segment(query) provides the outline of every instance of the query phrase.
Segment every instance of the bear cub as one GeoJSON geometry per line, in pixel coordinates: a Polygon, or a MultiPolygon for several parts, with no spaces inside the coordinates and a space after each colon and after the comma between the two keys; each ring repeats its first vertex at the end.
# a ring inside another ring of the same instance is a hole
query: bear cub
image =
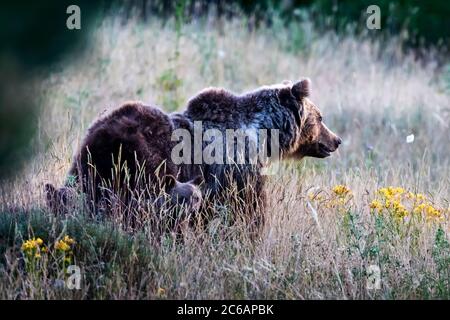
{"type": "Polygon", "coordinates": [[[148,199],[162,197],[156,202],[161,205],[170,203],[170,208],[181,204],[191,210],[197,210],[200,206],[202,200],[201,193],[197,184],[201,182],[200,178],[196,177],[187,182],[180,182],[175,178],[178,174],[178,168],[172,163],[170,155],[173,144],[171,137],[174,125],[170,117],[157,108],[132,101],[124,104],[118,108],[103,114],[89,127],[88,132],[74,157],[65,186],[58,189],[49,183],[45,187],[47,205],[54,212],[65,212],[71,206],[79,188],[86,195],[90,208],[96,211],[100,202],[113,196],[118,196],[123,203],[127,203],[135,194],[145,194],[148,199]]]}

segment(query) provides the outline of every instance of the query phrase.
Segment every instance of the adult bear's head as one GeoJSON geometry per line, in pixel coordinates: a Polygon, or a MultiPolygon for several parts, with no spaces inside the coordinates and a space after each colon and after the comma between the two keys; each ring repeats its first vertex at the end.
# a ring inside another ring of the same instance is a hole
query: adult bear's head
{"type": "Polygon", "coordinates": [[[337,135],[327,128],[323,121],[322,114],[318,107],[309,99],[311,87],[311,83],[309,79],[302,79],[291,86],[291,93],[297,102],[298,110],[298,121],[300,128],[300,135],[296,138],[295,146],[289,156],[299,159],[307,156],[321,158],[327,157],[338,148],[342,141],[337,135]]]}

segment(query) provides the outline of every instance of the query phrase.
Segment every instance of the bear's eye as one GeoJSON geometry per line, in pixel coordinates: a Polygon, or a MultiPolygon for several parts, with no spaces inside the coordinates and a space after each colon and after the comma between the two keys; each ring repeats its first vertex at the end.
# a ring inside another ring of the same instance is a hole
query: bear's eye
{"type": "Polygon", "coordinates": [[[321,122],[322,122],[323,119],[321,115],[320,115],[318,119],[320,123],[321,122]]]}

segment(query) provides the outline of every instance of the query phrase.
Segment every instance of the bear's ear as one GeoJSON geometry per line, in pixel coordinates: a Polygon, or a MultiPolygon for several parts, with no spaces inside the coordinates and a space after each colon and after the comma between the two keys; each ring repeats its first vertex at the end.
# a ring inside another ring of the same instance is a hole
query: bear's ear
{"type": "Polygon", "coordinates": [[[279,104],[284,107],[290,110],[294,116],[296,122],[299,127],[301,123],[300,119],[303,115],[303,105],[300,98],[294,96],[293,91],[292,93],[292,88],[284,88],[280,90],[279,89],[278,96],[279,104]]]}
{"type": "Polygon", "coordinates": [[[295,83],[292,87],[291,91],[294,97],[295,97],[300,100],[301,99],[310,95],[311,86],[311,82],[309,78],[305,78],[305,79],[299,81],[295,83]]]}

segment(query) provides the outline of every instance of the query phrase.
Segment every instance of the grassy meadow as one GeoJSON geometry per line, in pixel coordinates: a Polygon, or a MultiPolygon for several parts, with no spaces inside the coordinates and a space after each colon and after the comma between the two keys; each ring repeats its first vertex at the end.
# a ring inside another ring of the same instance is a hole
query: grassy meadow
{"type": "Polygon", "coordinates": [[[216,21],[206,18],[179,24],[154,18],[146,23],[109,18],[97,22],[92,31],[91,47],[82,54],[70,56],[64,63],[36,74],[30,85],[41,108],[38,133],[32,143],[37,155],[28,161],[25,170],[0,185],[0,299],[388,299],[450,299],[450,109],[449,74],[436,64],[431,51],[420,60],[402,50],[401,38],[393,37],[383,43],[368,36],[316,31],[311,22],[294,23],[286,27],[276,23],[258,28],[248,28],[249,22],[243,18],[216,21]],[[94,219],[77,210],[66,217],[55,217],[46,210],[43,184],[50,182],[58,186],[64,182],[72,155],[96,115],[127,100],[141,100],[169,111],[182,110],[188,99],[206,86],[221,86],[238,93],[287,79],[294,80],[306,76],[312,79],[312,100],[322,109],[325,123],[344,140],[339,150],[328,159],[305,159],[300,162],[285,163],[280,173],[270,177],[267,187],[268,197],[267,223],[259,241],[251,242],[239,224],[228,226],[222,218],[226,207],[205,231],[186,230],[183,242],[177,242],[168,232],[157,239],[146,226],[131,233],[113,221],[94,219]],[[69,263],[81,267],[81,289],[71,290],[60,284],[69,263]],[[379,286],[370,286],[373,270],[379,270],[379,286]],[[407,136],[414,134],[414,141],[407,143],[407,136]]]}

